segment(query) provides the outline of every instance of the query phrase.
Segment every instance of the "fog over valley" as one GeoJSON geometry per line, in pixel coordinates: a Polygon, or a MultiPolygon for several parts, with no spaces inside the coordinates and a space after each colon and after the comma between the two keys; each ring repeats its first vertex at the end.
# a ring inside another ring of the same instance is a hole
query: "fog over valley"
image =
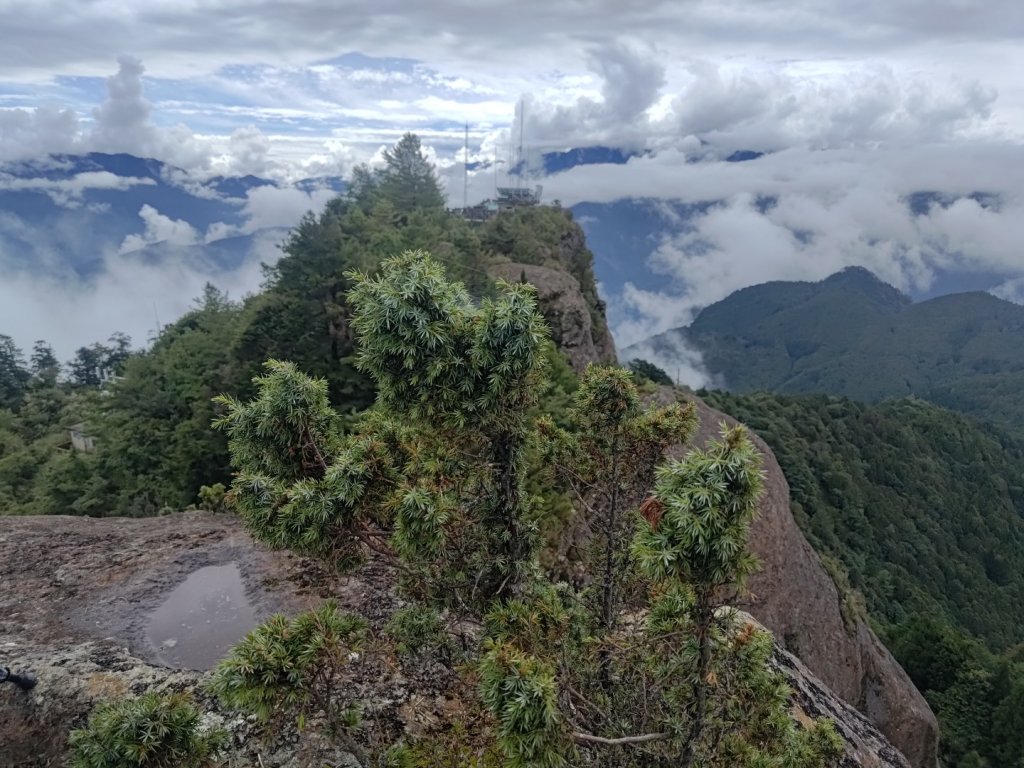
{"type": "Polygon", "coordinates": [[[691,321],[696,311],[740,288],[769,280],[821,279],[845,266],[860,265],[913,296],[979,288],[1018,302],[1024,290],[1024,260],[1021,256],[1024,91],[1015,77],[1024,56],[1013,42],[1024,15],[1014,2],[987,4],[985,12],[964,13],[961,3],[938,3],[922,16],[883,2],[852,10],[842,2],[650,4],[636,9],[565,7],[551,16],[497,5],[469,14],[458,4],[432,4],[430,13],[397,5],[347,19],[343,39],[315,32],[327,5],[216,2],[197,9],[160,3],[131,6],[115,19],[94,4],[48,3],[3,13],[11,42],[0,54],[0,322],[24,347],[43,334],[66,356],[79,345],[124,330],[139,343],[187,308],[208,279],[237,297],[260,286],[259,263],[276,260],[275,244],[306,210],[319,210],[358,162],[381,163],[381,151],[406,130],[417,131],[446,184],[450,206],[462,206],[468,162],[467,203],[493,196],[495,183],[543,184],[545,199],[574,207],[597,257],[595,266],[617,340],[623,346],[691,321]],[[130,167],[82,161],[92,151],[160,160],[152,175],[132,176],[130,167]]]}

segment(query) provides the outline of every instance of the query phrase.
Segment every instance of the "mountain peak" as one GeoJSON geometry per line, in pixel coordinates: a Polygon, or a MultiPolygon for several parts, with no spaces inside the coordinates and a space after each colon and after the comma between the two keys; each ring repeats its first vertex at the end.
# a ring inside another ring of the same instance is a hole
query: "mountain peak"
{"type": "Polygon", "coordinates": [[[823,280],[819,285],[823,288],[830,289],[838,289],[845,292],[854,292],[872,300],[874,303],[897,308],[911,303],[911,299],[889,283],[885,282],[869,269],[861,266],[849,266],[823,280]]]}

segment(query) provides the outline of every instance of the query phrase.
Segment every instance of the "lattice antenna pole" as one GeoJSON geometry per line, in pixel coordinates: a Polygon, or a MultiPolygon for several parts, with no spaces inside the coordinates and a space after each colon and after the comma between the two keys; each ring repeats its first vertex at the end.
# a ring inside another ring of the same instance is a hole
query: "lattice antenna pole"
{"type": "Polygon", "coordinates": [[[519,171],[517,175],[517,189],[523,185],[523,167],[524,157],[523,153],[524,139],[525,111],[525,99],[521,98],[519,104],[520,129],[518,153],[517,165],[519,165],[519,171]]]}

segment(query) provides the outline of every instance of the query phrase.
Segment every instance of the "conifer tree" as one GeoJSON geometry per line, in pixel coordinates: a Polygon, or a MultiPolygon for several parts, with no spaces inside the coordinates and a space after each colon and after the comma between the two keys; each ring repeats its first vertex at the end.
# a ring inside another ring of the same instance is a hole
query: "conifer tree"
{"type": "Polygon", "coordinates": [[[220,730],[203,730],[200,712],[190,697],[183,694],[161,694],[149,693],[138,698],[119,700],[97,707],[83,728],[71,732],[69,738],[71,749],[70,768],[211,768],[220,764],[219,753],[228,743],[227,734],[220,730]]]}
{"type": "Polygon", "coordinates": [[[445,204],[444,195],[433,167],[423,153],[419,137],[412,133],[406,133],[395,146],[384,151],[385,167],[382,172],[378,184],[379,192],[391,201],[397,211],[404,214],[417,209],[443,209],[445,204]]]}
{"type": "Polygon", "coordinates": [[[598,542],[597,557],[588,562],[587,572],[600,576],[599,623],[605,633],[613,630],[618,606],[618,588],[629,568],[627,554],[633,531],[634,511],[649,489],[655,468],[667,448],[674,443],[686,444],[696,425],[694,404],[644,408],[630,372],[618,367],[590,365],[584,373],[569,413],[570,430],[559,430],[549,418],[541,419],[540,428],[546,442],[547,458],[561,480],[571,488],[583,508],[586,519],[598,542]]]}
{"type": "Polygon", "coordinates": [[[359,655],[367,624],[361,618],[339,611],[333,602],[328,601],[316,610],[308,611],[290,620],[281,615],[273,616],[246,636],[216,668],[209,689],[227,705],[255,715],[262,723],[272,722],[280,726],[292,719],[301,729],[309,719],[321,714],[328,734],[352,749],[358,749],[350,737],[350,731],[359,721],[359,708],[357,703],[339,698],[337,688],[340,677],[359,655]]]}
{"type": "Polygon", "coordinates": [[[838,739],[829,723],[819,723],[806,730],[796,728],[789,713],[789,691],[780,674],[770,669],[771,639],[766,632],[739,625],[729,605],[757,563],[747,548],[747,537],[762,484],[759,455],[743,427],[723,428],[721,440],[658,469],[654,503],[648,506],[632,548],[641,572],[655,584],[656,594],[647,623],[653,650],[650,663],[667,705],[663,728],[678,751],[678,766],[821,766],[833,763],[840,751],[838,739]]]}
{"type": "Polygon", "coordinates": [[[722,640],[715,613],[753,570],[755,562],[746,547],[747,532],[755,514],[761,483],[758,455],[742,427],[723,432],[723,440],[704,451],[693,451],[684,460],[659,468],[656,496],[662,507],[639,529],[633,549],[641,571],[655,582],[666,584],[670,590],[655,605],[656,626],[683,616],[691,622],[694,665],[688,677],[693,685],[690,724],[681,765],[690,768],[701,746],[708,712],[708,679],[715,647],[722,640]],[[681,597],[681,590],[689,590],[693,597],[681,597]]]}
{"type": "Polygon", "coordinates": [[[33,346],[33,351],[30,358],[31,372],[35,384],[44,387],[52,387],[56,386],[61,367],[51,346],[43,340],[36,340],[33,346]]]}
{"type": "Polygon", "coordinates": [[[215,399],[226,411],[213,425],[228,432],[233,463],[238,469],[232,485],[232,498],[255,536],[271,545],[323,557],[340,566],[357,559],[361,543],[373,542],[364,523],[373,516],[364,515],[364,502],[387,469],[387,457],[371,436],[341,436],[339,419],[328,403],[327,381],[302,375],[291,362],[267,361],[267,374],[254,380],[258,395],[246,404],[224,395],[215,399]]]}
{"type": "Polygon", "coordinates": [[[395,546],[409,561],[431,562],[434,577],[463,573],[471,594],[462,596],[484,607],[492,598],[518,593],[532,561],[536,535],[526,520],[528,500],[523,492],[525,449],[533,431],[527,412],[536,401],[542,380],[547,328],[536,307],[535,290],[529,285],[499,283],[497,297],[474,305],[462,285],[448,281],[441,266],[421,252],[409,252],[383,263],[377,277],[358,276],[349,297],[355,311],[353,323],[361,341],[357,365],[373,378],[378,388],[378,408],[409,429],[411,462],[406,465],[395,505],[395,546]],[[437,559],[444,550],[451,559],[437,559]]]}
{"type": "Polygon", "coordinates": [[[517,593],[532,566],[536,535],[527,519],[528,499],[524,491],[524,456],[533,427],[526,413],[536,400],[542,382],[546,328],[537,310],[532,286],[500,285],[497,297],[474,305],[462,285],[448,281],[441,266],[423,252],[409,252],[383,262],[376,277],[349,272],[354,286],[349,295],[360,346],[357,365],[373,379],[378,389],[377,406],[352,435],[341,437],[324,381],[311,379],[288,363],[270,361],[267,375],[256,379],[257,397],[248,403],[220,397],[226,413],[215,425],[228,431],[233,460],[238,470],[232,493],[255,535],[272,544],[343,561],[356,553],[359,543],[384,551],[388,545],[370,523],[393,528],[390,544],[406,564],[407,585],[414,595],[456,604],[472,612],[483,611],[493,598],[517,593]]]}
{"type": "Polygon", "coordinates": [[[22,353],[10,336],[0,335],[0,408],[17,409],[23,399],[25,388],[31,376],[30,371],[26,369],[22,353]]]}

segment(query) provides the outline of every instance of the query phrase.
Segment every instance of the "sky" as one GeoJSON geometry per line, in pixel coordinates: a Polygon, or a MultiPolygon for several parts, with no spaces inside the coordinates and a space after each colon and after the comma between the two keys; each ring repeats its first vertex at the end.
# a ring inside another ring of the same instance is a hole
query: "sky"
{"type": "MultiPolygon", "coordinates": [[[[382,149],[408,129],[417,132],[459,199],[465,124],[469,125],[470,160],[506,159],[520,103],[526,155],[601,143],[641,153],[626,165],[582,167],[544,180],[548,200],[609,202],[626,197],[719,202],[688,229],[652,241],[648,266],[665,277],[655,292],[631,286],[607,298],[620,346],[689,320],[699,308],[745,285],[772,279],[819,279],[846,265],[862,264],[901,288],[926,289],[940,272],[995,270],[1007,278],[998,290],[1007,298],[1024,299],[1024,200],[1024,3],[1011,0],[675,0],[524,2],[379,0],[371,4],[317,0],[0,0],[0,162],[36,159],[53,152],[122,151],[164,159],[195,177],[251,173],[286,180],[348,172],[355,163],[378,160],[382,149]],[[914,217],[900,201],[920,190],[940,192],[954,202],[914,217]],[[739,148],[769,153],[749,164],[719,162],[739,148]],[[963,197],[980,191],[991,196],[987,204],[963,197]]],[[[471,176],[469,197],[482,199],[495,183],[489,171],[471,176]]],[[[160,224],[158,210],[139,217],[160,224]]]]}

